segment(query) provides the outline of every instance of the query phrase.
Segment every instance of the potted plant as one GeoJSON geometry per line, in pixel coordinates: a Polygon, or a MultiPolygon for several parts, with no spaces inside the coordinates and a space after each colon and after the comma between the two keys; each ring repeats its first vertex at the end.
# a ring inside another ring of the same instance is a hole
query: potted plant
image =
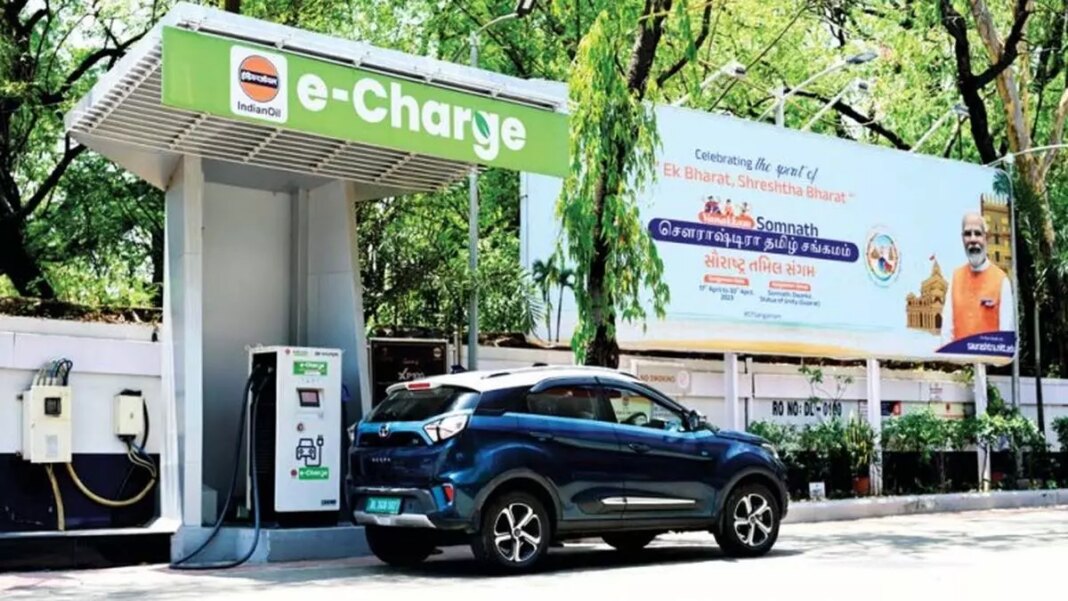
{"type": "Polygon", "coordinates": [[[855,494],[862,496],[870,495],[870,468],[874,459],[875,449],[874,431],[871,425],[854,414],[850,419],[845,430],[845,443],[846,451],[849,457],[853,478],[853,489],[855,494]]]}

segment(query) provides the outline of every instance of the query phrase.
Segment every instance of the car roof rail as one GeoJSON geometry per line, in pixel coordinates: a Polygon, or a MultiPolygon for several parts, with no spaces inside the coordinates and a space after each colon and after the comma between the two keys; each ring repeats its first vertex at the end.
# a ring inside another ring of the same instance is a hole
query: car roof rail
{"type": "Polygon", "coordinates": [[[641,380],[634,374],[623,370],[600,366],[576,365],[572,365],[556,364],[550,365],[538,362],[531,367],[518,368],[493,372],[486,375],[481,379],[488,379],[501,377],[513,374],[528,372],[555,370],[588,370],[592,372],[606,372],[616,375],[626,376],[635,380],[641,380]]]}

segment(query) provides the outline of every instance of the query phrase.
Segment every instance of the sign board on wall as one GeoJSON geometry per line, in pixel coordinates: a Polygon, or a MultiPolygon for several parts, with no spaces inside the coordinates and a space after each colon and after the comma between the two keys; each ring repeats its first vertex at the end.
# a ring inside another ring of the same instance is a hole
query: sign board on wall
{"type": "MultiPolygon", "coordinates": [[[[618,324],[618,338],[624,347],[798,354],[830,357],[1010,362],[1015,345],[1012,291],[1006,271],[1009,257],[998,250],[1007,235],[1006,184],[997,170],[678,108],[664,107],[656,111],[662,147],[658,154],[657,181],[640,195],[639,215],[664,263],[664,278],[672,294],[665,320],[650,319],[644,334],[640,324],[618,324]]],[[[523,261],[527,269],[553,252],[559,227],[554,208],[563,183],[558,177],[524,176],[523,261]]],[[[573,299],[564,300],[564,334],[578,321],[573,299]]]]}
{"type": "Polygon", "coordinates": [[[163,80],[162,101],[165,105],[243,121],[273,123],[285,129],[459,161],[560,176],[566,174],[568,165],[568,123],[564,114],[390,76],[376,72],[216,36],[166,26],[163,31],[163,80]]]}
{"type": "Polygon", "coordinates": [[[802,425],[813,424],[832,419],[836,417],[846,421],[855,415],[863,417],[863,413],[860,408],[861,401],[853,399],[762,399],[751,400],[749,418],[750,422],[763,421],[786,424],[802,425]]]}
{"type": "Polygon", "coordinates": [[[632,362],[632,371],[640,380],[672,398],[676,398],[688,395],[691,389],[691,374],[684,366],[666,363],[640,361],[636,360],[632,362]]]}
{"type": "Polygon", "coordinates": [[[372,388],[372,407],[377,406],[386,396],[386,389],[393,384],[447,373],[448,365],[447,340],[371,338],[369,342],[370,366],[370,373],[372,388]]]}

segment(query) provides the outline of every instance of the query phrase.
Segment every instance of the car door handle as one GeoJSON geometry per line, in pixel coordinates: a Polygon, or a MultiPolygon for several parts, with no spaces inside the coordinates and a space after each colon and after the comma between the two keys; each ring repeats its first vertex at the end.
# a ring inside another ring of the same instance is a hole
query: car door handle
{"type": "Polygon", "coordinates": [[[548,441],[554,439],[554,435],[550,433],[546,432],[529,432],[530,436],[538,440],[543,442],[548,441]]]}
{"type": "Polygon", "coordinates": [[[636,452],[641,453],[646,453],[651,449],[648,445],[641,443],[628,443],[628,447],[636,452]]]}

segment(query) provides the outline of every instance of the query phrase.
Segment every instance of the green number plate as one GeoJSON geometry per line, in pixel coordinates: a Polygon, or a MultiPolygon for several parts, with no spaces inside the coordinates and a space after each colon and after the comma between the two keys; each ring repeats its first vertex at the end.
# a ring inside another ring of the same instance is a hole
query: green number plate
{"type": "Polygon", "coordinates": [[[366,502],[366,510],[368,513],[387,514],[399,514],[401,507],[401,499],[392,497],[369,497],[366,502]]]}

